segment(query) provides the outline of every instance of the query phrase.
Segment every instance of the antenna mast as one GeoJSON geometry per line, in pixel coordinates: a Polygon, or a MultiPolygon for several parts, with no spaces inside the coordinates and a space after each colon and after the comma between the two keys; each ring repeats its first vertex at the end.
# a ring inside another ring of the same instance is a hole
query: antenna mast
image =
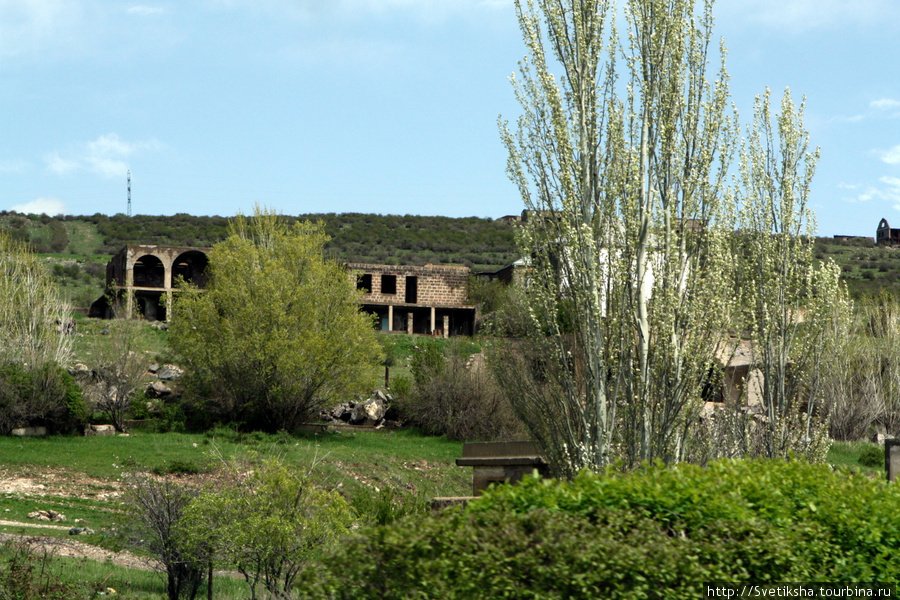
{"type": "Polygon", "coordinates": [[[131,217],[132,213],[131,190],[131,174],[129,169],[127,172],[127,216],[131,217]]]}

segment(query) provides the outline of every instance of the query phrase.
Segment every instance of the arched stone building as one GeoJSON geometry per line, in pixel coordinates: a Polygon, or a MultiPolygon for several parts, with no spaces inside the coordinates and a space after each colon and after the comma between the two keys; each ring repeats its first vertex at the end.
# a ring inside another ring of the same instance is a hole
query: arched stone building
{"type": "MultiPolygon", "coordinates": [[[[126,245],[107,263],[106,289],[116,297],[125,301],[126,314],[134,314],[135,310],[146,319],[165,321],[171,311],[173,294],[177,292],[177,284],[181,279],[203,288],[207,282],[208,248],[164,246],[156,245],[126,245]]],[[[91,308],[91,316],[111,317],[111,311],[104,298],[94,303],[91,308]]]]}

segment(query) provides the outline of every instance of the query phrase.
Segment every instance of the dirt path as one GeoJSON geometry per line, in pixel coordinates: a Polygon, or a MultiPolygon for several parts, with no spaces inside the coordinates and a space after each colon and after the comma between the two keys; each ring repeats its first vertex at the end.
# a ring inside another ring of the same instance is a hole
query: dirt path
{"type": "MultiPolygon", "coordinates": [[[[42,536],[38,535],[34,536],[0,533],[0,541],[11,541],[27,543],[32,550],[40,552],[46,551],[56,556],[72,558],[85,558],[102,562],[108,561],[116,565],[130,568],[146,570],[153,570],[156,566],[149,558],[137,556],[127,551],[114,552],[73,539],[42,536]]],[[[68,529],[64,527],[46,525],[32,524],[4,521],[0,521],[0,524],[27,527],[41,528],[68,529]]]]}

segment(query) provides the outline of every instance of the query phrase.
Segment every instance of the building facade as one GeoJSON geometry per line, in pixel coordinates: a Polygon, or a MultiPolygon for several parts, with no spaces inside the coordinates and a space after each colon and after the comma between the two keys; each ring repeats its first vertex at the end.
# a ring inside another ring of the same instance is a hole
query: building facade
{"type": "Polygon", "coordinates": [[[363,292],[360,302],[363,310],[376,316],[376,328],[385,331],[433,335],[447,337],[453,335],[471,335],[474,331],[476,316],[476,307],[468,303],[468,281],[471,273],[468,267],[456,266],[406,266],[348,263],[346,267],[358,290],[363,292]]]}
{"type": "MultiPolygon", "coordinates": [[[[202,287],[207,283],[208,248],[163,246],[157,245],[126,245],[107,263],[106,276],[106,290],[122,303],[127,315],[137,314],[149,320],[166,321],[171,311],[173,295],[178,292],[177,285],[180,280],[202,287]]],[[[89,315],[99,317],[112,317],[112,309],[104,297],[93,304],[89,315]]]]}

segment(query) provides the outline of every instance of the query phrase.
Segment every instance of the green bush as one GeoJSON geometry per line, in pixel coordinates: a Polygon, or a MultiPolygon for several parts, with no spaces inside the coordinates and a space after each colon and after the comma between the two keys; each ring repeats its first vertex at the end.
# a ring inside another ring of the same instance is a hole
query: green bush
{"type": "Polygon", "coordinates": [[[8,363],[0,366],[0,434],[7,434],[13,429],[19,427],[44,426],[52,433],[71,433],[79,430],[87,420],[88,414],[81,390],[70,374],[57,365],[51,363],[33,370],[17,364],[8,363]]]}
{"type": "Polygon", "coordinates": [[[473,347],[454,342],[443,347],[434,340],[426,340],[412,359],[411,366],[415,384],[406,395],[395,394],[399,410],[407,423],[416,426],[429,435],[444,435],[453,440],[485,440],[520,439],[526,435],[524,426],[515,414],[509,400],[499,387],[492,374],[483,364],[467,367],[467,360],[473,347]]]}
{"type": "Polygon", "coordinates": [[[466,508],[368,530],[342,546],[337,556],[330,556],[304,574],[302,586],[309,598],[502,598],[702,598],[704,582],[763,583],[810,581],[875,581],[896,585],[900,578],[900,563],[893,558],[900,549],[900,487],[806,463],[756,460],[716,462],[707,468],[685,465],[672,468],[652,466],[631,474],[582,474],[570,482],[526,478],[520,486],[496,486],[466,508]],[[354,577],[346,578],[345,565],[354,564],[354,577]]]}
{"type": "Polygon", "coordinates": [[[880,446],[867,446],[861,453],[858,459],[859,465],[875,468],[885,467],[885,454],[884,447],[879,445],[880,446]]]}

